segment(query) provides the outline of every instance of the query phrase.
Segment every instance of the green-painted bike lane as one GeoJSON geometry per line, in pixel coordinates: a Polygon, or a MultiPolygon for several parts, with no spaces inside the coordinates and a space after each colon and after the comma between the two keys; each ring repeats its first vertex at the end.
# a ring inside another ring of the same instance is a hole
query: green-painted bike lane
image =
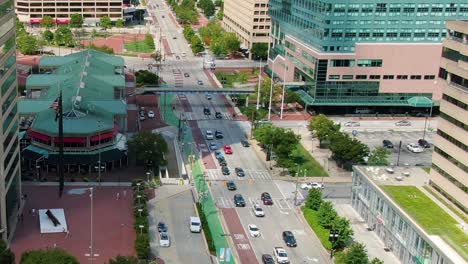
{"type": "MultiPolygon", "coordinates": [[[[198,151],[193,151],[192,146],[195,150],[195,142],[192,135],[191,130],[185,123],[181,123],[183,134],[182,142],[183,150],[183,155],[186,155],[186,160],[191,160],[190,155],[194,155],[194,161],[191,165],[192,174],[197,191],[199,195],[199,200],[202,206],[203,211],[207,220],[217,254],[218,260],[220,260],[220,250],[229,248],[229,246],[225,236],[225,232],[222,226],[215,203],[211,194],[208,184],[205,179],[200,163],[200,159],[198,151]]],[[[173,95],[166,95],[166,105],[164,105],[164,101],[162,97],[160,97],[159,102],[161,107],[160,111],[163,116],[164,114],[164,119],[167,124],[174,126],[178,128],[180,120],[174,112],[172,108],[172,102],[176,97],[173,95]]],[[[232,255],[229,261],[219,262],[223,263],[236,264],[232,255]]]]}

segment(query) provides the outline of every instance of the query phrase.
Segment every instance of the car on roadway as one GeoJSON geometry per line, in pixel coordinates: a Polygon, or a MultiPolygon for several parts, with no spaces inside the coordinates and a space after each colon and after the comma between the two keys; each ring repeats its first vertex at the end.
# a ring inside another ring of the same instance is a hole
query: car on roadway
{"type": "Polygon", "coordinates": [[[411,122],[406,120],[402,120],[397,122],[394,124],[397,126],[411,126],[411,122]]]}
{"type": "Polygon", "coordinates": [[[301,189],[305,190],[316,189],[323,189],[324,187],[324,185],[320,183],[313,182],[311,183],[305,183],[301,184],[301,189]]]}
{"type": "Polygon", "coordinates": [[[218,119],[222,119],[222,116],[221,112],[215,112],[215,117],[218,119]]]}
{"type": "Polygon", "coordinates": [[[427,140],[423,139],[419,139],[418,142],[419,146],[423,147],[424,148],[430,148],[431,146],[431,145],[427,140]]]}
{"type": "Polygon", "coordinates": [[[217,150],[218,148],[218,144],[214,142],[210,142],[209,146],[210,150],[217,150]]]}
{"type": "Polygon", "coordinates": [[[184,73],[184,77],[190,77],[189,73],[184,73]]]}
{"type": "MultiPolygon", "coordinates": [[[[164,14],[163,16],[162,14],[162,18],[165,18],[164,14]]],[[[159,7],[158,5],[157,7],[159,7]]]]}
{"type": "Polygon", "coordinates": [[[150,118],[154,118],[155,116],[154,110],[153,112],[151,109],[148,113],[148,117],[150,118]]]}
{"type": "Polygon", "coordinates": [[[261,200],[262,200],[264,205],[273,205],[273,201],[270,194],[267,192],[263,192],[261,195],[261,200]]]}
{"type": "Polygon", "coordinates": [[[250,145],[249,141],[247,140],[242,140],[241,143],[243,147],[249,147],[250,145]]]}
{"type": "Polygon", "coordinates": [[[275,261],[273,257],[269,254],[263,254],[262,257],[262,263],[265,264],[275,264],[275,261]]]}
{"type": "Polygon", "coordinates": [[[157,228],[158,226],[158,232],[167,232],[168,230],[167,225],[163,222],[158,222],[157,228]]]}
{"type": "Polygon", "coordinates": [[[216,130],[215,133],[215,137],[218,139],[222,139],[224,136],[222,132],[223,131],[216,130]]]}
{"type": "Polygon", "coordinates": [[[214,138],[213,131],[211,130],[206,130],[205,138],[208,140],[213,140],[214,138]]]}
{"type": "Polygon", "coordinates": [[[176,58],[178,60],[180,60],[180,56],[177,55],[176,58]]]}
{"type": "MultiPolygon", "coordinates": [[[[208,100],[212,100],[212,95],[210,94],[206,94],[206,99],[208,100]]],[[[202,81],[202,83],[201,86],[203,83],[202,81]]],[[[199,82],[201,82],[200,80],[199,82]]],[[[200,83],[199,84],[200,86],[200,83]]]]}
{"type": "Polygon", "coordinates": [[[239,177],[243,177],[245,176],[245,172],[242,168],[238,167],[236,167],[235,170],[236,175],[239,177]]]}
{"type": "Polygon", "coordinates": [[[221,169],[223,175],[230,175],[230,171],[228,167],[226,166],[222,166],[221,169]]]}
{"type": "Polygon", "coordinates": [[[260,205],[256,204],[255,204],[252,209],[254,213],[255,216],[258,217],[264,217],[265,215],[265,213],[263,209],[260,205]]]}
{"type": "Polygon", "coordinates": [[[232,191],[237,190],[236,183],[235,185],[234,181],[227,181],[226,184],[228,190],[232,191]]]}
{"type": "Polygon", "coordinates": [[[393,143],[389,140],[386,139],[382,141],[384,149],[385,148],[394,148],[394,147],[393,143]]]}
{"type": "Polygon", "coordinates": [[[248,230],[251,237],[260,237],[260,231],[258,227],[254,224],[249,224],[248,226],[248,230]]]}
{"type": "MultiPolygon", "coordinates": [[[[177,39],[177,37],[175,36],[173,36],[172,39],[177,39]]],[[[177,57],[178,57],[178,56],[177,55],[177,57]]]]}
{"type": "Polygon", "coordinates": [[[343,125],[346,127],[359,127],[360,125],[360,123],[356,121],[351,121],[347,122],[343,125]]]}
{"type": "Polygon", "coordinates": [[[223,148],[225,154],[233,154],[233,153],[232,149],[230,145],[225,145],[223,148]]]}
{"type": "Polygon", "coordinates": [[[288,255],[284,248],[280,247],[275,247],[273,253],[277,262],[277,263],[284,264],[290,263],[289,260],[288,255]]]}
{"type": "Polygon", "coordinates": [[[211,115],[211,111],[208,107],[204,107],[203,111],[204,115],[211,115]]]}
{"type": "Polygon", "coordinates": [[[234,196],[234,203],[236,207],[245,207],[246,205],[245,201],[242,195],[241,194],[237,194],[235,195],[234,196]]]}
{"type": "Polygon", "coordinates": [[[224,157],[223,153],[219,150],[217,150],[216,149],[215,154],[216,159],[223,158],[224,158],[224,157]]]}
{"type": "Polygon", "coordinates": [[[203,85],[204,84],[202,80],[199,80],[197,81],[198,85],[203,85]]]}
{"type": "Polygon", "coordinates": [[[297,243],[293,233],[290,231],[283,231],[282,236],[283,239],[287,246],[292,247],[296,247],[297,245],[297,243]]]}
{"type": "Polygon", "coordinates": [[[415,153],[419,153],[423,152],[423,148],[417,144],[415,143],[409,143],[411,144],[407,144],[407,146],[406,146],[409,151],[415,153]]]}
{"type": "Polygon", "coordinates": [[[168,234],[169,233],[164,232],[160,232],[162,233],[159,233],[160,242],[160,246],[163,247],[169,247],[170,245],[170,238],[168,234]]]}

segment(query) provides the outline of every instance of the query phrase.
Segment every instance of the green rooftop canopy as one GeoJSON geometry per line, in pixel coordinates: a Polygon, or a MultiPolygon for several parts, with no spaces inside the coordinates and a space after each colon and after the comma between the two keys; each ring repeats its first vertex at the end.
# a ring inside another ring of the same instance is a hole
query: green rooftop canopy
{"type": "Polygon", "coordinates": [[[434,105],[432,100],[430,98],[422,96],[416,96],[409,98],[407,101],[409,106],[416,107],[431,107],[434,105]]]}

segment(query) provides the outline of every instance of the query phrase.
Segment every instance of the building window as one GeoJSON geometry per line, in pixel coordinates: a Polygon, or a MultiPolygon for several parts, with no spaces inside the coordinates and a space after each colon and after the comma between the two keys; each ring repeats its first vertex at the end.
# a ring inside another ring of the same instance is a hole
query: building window
{"type": "Polygon", "coordinates": [[[362,59],[358,60],[358,67],[382,67],[382,60],[380,59],[362,59]]]}
{"type": "Polygon", "coordinates": [[[340,75],[329,75],[328,78],[330,79],[337,80],[335,79],[340,79],[340,75]]]}
{"type": "Polygon", "coordinates": [[[465,172],[468,172],[468,168],[466,165],[459,161],[455,158],[451,156],[447,153],[440,149],[436,146],[434,148],[434,152],[438,153],[440,155],[465,172]]]}
{"type": "Polygon", "coordinates": [[[426,80],[431,80],[435,79],[435,75],[425,75],[424,78],[426,80]]]}
{"type": "Polygon", "coordinates": [[[438,77],[442,79],[447,80],[447,78],[448,72],[443,68],[439,68],[439,72],[438,77]]]}
{"type": "Polygon", "coordinates": [[[341,60],[337,59],[339,60],[330,60],[330,67],[353,67],[355,65],[355,61],[353,60],[341,60]]]}
{"type": "Polygon", "coordinates": [[[394,79],[394,75],[385,75],[384,74],[383,79],[388,80],[393,80],[394,79]]]}
{"type": "Polygon", "coordinates": [[[370,74],[369,79],[380,79],[381,77],[381,75],[371,75],[370,74]]]}
{"type": "Polygon", "coordinates": [[[421,75],[411,75],[410,78],[412,80],[421,80],[421,75]]]}
{"type": "Polygon", "coordinates": [[[442,98],[446,101],[459,107],[465,110],[468,110],[468,105],[448,95],[444,94],[443,94],[442,98]]]}
{"type": "Polygon", "coordinates": [[[367,79],[367,75],[356,75],[356,79],[363,80],[363,79],[367,79]]]}
{"type": "Polygon", "coordinates": [[[397,79],[401,80],[405,80],[408,79],[408,75],[397,75],[397,79]]]}
{"type": "Polygon", "coordinates": [[[342,75],[342,79],[347,80],[353,79],[355,77],[352,75],[342,75]]]}
{"type": "Polygon", "coordinates": [[[438,135],[455,145],[466,152],[468,152],[468,146],[464,144],[456,139],[450,136],[450,135],[439,129],[438,128],[437,133],[438,135]]]}
{"type": "Polygon", "coordinates": [[[468,125],[463,123],[456,119],[448,115],[443,112],[440,112],[440,117],[441,117],[451,123],[459,127],[468,132],[468,125]]]}

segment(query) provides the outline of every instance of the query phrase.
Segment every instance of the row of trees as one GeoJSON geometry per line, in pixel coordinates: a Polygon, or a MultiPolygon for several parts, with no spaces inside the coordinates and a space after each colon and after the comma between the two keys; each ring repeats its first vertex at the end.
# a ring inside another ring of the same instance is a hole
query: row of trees
{"type": "Polygon", "coordinates": [[[208,18],[214,15],[215,11],[215,4],[210,0],[199,0],[196,6],[202,10],[203,10],[204,15],[208,18]]]}
{"type": "Polygon", "coordinates": [[[184,26],[183,34],[186,40],[190,43],[192,51],[195,54],[202,52],[205,49],[203,44],[200,38],[199,38],[189,24],[184,26]]]}
{"type": "MultiPolygon", "coordinates": [[[[70,15],[70,20],[69,24],[68,24],[70,28],[80,28],[83,26],[84,20],[82,15],[77,13],[70,15]]],[[[50,16],[45,15],[42,19],[41,23],[41,27],[48,29],[50,29],[56,27],[56,21],[50,16]]],[[[111,20],[108,16],[104,16],[100,18],[100,26],[105,29],[110,29],[113,25],[111,20]]],[[[116,28],[117,27],[123,27],[125,23],[123,19],[118,19],[115,23],[116,28]]]]}
{"type": "Polygon", "coordinates": [[[199,29],[199,33],[203,42],[207,45],[209,45],[211,50],[215,56],[226,56],[231,53],[237,51],[240,47],[240,42],[238,38],[234,33],[230,32],[226,32],[222,27],[219,21],[215,20],[211,20],[206,26],[199,29]]]}
{"type": "Polygon", "coordinates": [[[352,165],[363,164],[382,166],[388,165],[388,157],[390,153],[385,149],[381,147],[376,148],[370,153],[368,146],[346,133],[340,132],[340,125],[335,123],[325,115],[321,114],[312,119],[309,124],[309,129],[318,137],[321,146],[328,146],[332,153],[332,157],[339,165],[343,166],[347,169],[351,169],[352,165]]]}
{"type": "Polygon", "coordinates": [[[179,0],[167,0],[167,2],[175,13],[180,24],[192,24],[198,21],[198,13],[195,7],[195,1],[191,0],[184,0],[179,4],[179,0]]]}

